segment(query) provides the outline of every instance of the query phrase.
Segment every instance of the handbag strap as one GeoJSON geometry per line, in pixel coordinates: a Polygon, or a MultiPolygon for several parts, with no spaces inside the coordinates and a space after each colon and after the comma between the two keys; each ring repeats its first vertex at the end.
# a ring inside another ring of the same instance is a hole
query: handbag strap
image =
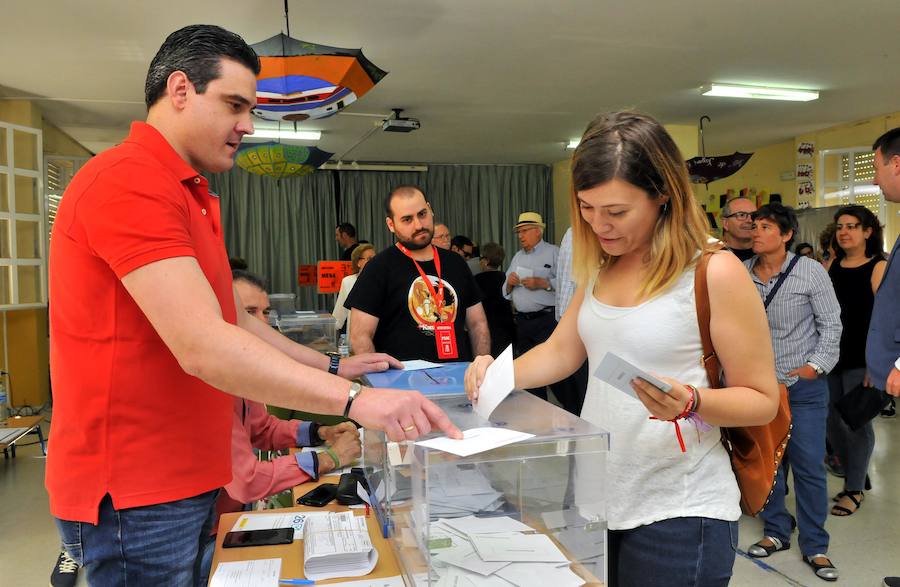
{"type": "Polygon", "coordinates": [[[721,379],[720,375],[721,369],[720,364],[712,343],[710,331],[710,322],[711,316],[709,295],[707,281],[707,271],[709,260],[714,252],[702,252],[695,269],[694,290],[696,311],[703,352],[701,359],[701,364],[705,368],[711,389],[721,387],[721,379]]]}
{"type": "Polygon", "coordinates": [[[800,255],[795,255],[791,260],[786,269],[780,275],[777,281],[763,303],[766,310],[786,278],[800,258],[800,255]]]}

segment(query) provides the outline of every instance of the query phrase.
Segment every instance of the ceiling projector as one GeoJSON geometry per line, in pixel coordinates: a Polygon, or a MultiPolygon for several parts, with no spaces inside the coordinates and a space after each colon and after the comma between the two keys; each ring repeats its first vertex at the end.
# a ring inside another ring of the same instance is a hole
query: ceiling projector
{"type": "Polygon", "coordinates": [[[410,118],[406,118],[399,116],[403,109],[392,109],[395,117],[384,120],[382,124],[382,130],[386,132],[400,132],[407,133],[419,129],[421,125],[419,120],[410,118]]]}

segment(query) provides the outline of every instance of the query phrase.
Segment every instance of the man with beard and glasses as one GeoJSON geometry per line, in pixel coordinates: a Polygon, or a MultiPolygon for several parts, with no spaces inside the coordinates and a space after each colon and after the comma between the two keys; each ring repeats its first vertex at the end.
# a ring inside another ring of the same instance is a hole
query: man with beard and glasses
{"type": "Polygon", "coordinates": [[[467,265],[461,256],[433,245],[434,228],[433,213],[420,188],[403,184],[393,189],[384,202],[387,228],[395,235],[398,242],[375,256],[360,276],[345,305],[351,312],[353,327],[351,344],[356,352],[368,352],[375,348],[382,349],[401,359],[423,359],[431,361],[466,361],[477,355],[490,354],[490,336],[479,289],[467,265]]]}

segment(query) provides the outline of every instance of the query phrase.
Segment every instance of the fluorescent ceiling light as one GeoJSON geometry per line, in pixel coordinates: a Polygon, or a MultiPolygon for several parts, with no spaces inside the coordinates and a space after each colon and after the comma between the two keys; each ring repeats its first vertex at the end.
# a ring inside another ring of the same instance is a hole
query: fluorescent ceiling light
{"type": "Polygon", "coordinates": [[[750,86],[712,83],[701,87],[701,95],[708,96],[774,100],[797,101],[809,101],[818,99],[819,95],[817,91],[769,87],[763,86],[750,86]]]}
{"type": "Polygon", "coordinates": [[[570,140],[566,147],[567,150],[573,150],[577,148],[580,143],[581,139],[570,139],[570,140]]]}
{"type": "Polygon", "coordinates": [[[261,128],[257,128],[252,135],[245,135],[249,139],[271,139],[315,141],[321,138],[321,131],[300,131],[284,130],[261,128]]]}

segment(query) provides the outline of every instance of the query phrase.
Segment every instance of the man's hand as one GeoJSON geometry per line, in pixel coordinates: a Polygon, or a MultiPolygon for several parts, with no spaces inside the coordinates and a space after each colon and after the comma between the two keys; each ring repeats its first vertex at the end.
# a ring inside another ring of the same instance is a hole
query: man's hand
{"type": "Polygon", "coordinates": [[[818,374],[814,368],[808,364],[803,365],[805,366],[792,370],[787,373],[788,376],[797,376],[802,379],[810,380],[818,378],[818,374]]]}
{"type": "Polygon", "coordinates": [[[900,371],[895,367],[891,369],[887,379],[885,391],[889,394],[896,397],[900,396],[900,371]]]}
{"type": "Polygon", "coordinates": [[[520,285],[521,281],[517,273],[515,272],[511,272],[508,277],[507,282],[507,288],[510,289],[516,286],[520,285]]]}
{"type": "Polygon", "coordinates": [[[371,372],[380,372],[390,369],[388,368],[402,369],[404,365],[399,360],[385,353],[364,353],[341,359],[338,370],[338,375],[348,379],[354,379],[371,372]]]}
{"type": "Polygon", "coordinates": [[[395,441],[414,440],[431,432],[433,428],[442,431],[451,438],[462,439],[462,433],[439,407],[418,392],[405,390],[364,388],[352,404],[349,416],[364,427],[384,431],[390,440],[395,441]]]}
{"type": "Polygon", "coordinates": [[[354,424],[350,422],[343,422],[332,426],[320,426],[318,429],[318,434],[319,438],[329,444],[333,444],[336,437],[337,437],[343,434],[359,434],[354,424]]]}
{"type": "Polygon", "coordinates": [[[521,283],[523,286],[530,290],[546,290],[550,285],[549,279],[544,278],[530,277],[522,280],[521,283]]]}

